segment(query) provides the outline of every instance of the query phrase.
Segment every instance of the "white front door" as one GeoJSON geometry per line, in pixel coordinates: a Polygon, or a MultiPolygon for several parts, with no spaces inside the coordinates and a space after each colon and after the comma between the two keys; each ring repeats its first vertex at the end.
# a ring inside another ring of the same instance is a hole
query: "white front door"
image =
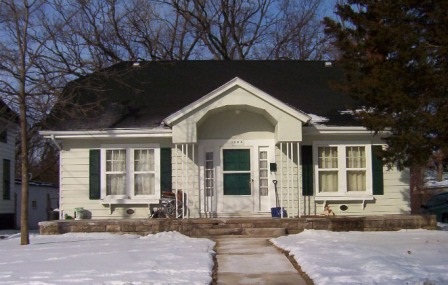
{"type": "Polygon", "coordinates": [[[274,146],[270,146],[260,145],[258,141],[250,143],[246,141],[243,145],[238,145],[226,143],[209,142],[201,148],[199,159],[203,161],[201,169],[202,183],[201,182],[202,204],[202,212],[207,213],[218,213],[241,215],[253,213],[268,212],[275,202],[274,190],[272,180],[275,179],[274,174],[269,170],[270,163],[274,162],[274,146]]]}

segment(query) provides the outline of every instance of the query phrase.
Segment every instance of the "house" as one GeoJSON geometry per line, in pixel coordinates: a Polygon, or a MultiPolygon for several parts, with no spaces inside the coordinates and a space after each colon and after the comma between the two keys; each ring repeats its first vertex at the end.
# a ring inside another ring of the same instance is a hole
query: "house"
{"type": "MultiPolygon", "coordinates": [[[[34,181],[28,181],[29,192],[28,197],[29,201],[28,214],[28,225],[29,229],[34,230],[38,229],[38,223],[41,221],[45,221],[58,219],[59,194],[59,190],[56,185],[49,183],[34,181]]],[[[22,184],[20,180],[15,180],[15,198],[17,202],[15,203],[16,219],[16,228],[20,228],[21,214],[20,204],[21,198],[21,186],[22,184]]]]}
{"type": "Polygon", "coordinates": [[[179,61],[175,62],[124,62],[71,83],[66,87],[64,100],[54,111],[45,130],[40,133],[52,141],[60,148],[60,202],[61,214],[73,215],[76,208],[83,207],[87,217],[94,219],[121,218],[148,218],[153,206],[158,203],[162,191],[180,192],[184,217],[270,217],[272,208],[282,207],[281,216],[319,215],[330,210],[337,215],[368,215],[409,213],[409,172],[384,168],[376,153],[384,146],[381,138],[361,127],[348,110],[356,105],[352,99],[335,91],[330,86],[344,75],[336,63],[316,61],[179,61]]]}
{"type": "Polygon", "coordinates": [[[0,229],[9,229],[14,228],[15,214],[13,190],[15,162],[15,141],[17,130],[17,115],[0,99],[0,176],[2,180],[0,184],[0,229]]]}

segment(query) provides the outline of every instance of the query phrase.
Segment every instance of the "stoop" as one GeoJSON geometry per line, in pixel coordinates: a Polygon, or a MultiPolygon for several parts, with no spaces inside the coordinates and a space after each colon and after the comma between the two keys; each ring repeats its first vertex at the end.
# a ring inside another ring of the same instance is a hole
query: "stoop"
{"type": "Polygon", "coordinates": [[[235,237],[258,238],[273,238],[282,236],[286,235],[286,228],[211,228],[209,229],[196,229],[194,236],[202,237],[206,236],[208,237],[231,236],[235,237]]]}
{"type": "Polygon", "coordinates": [[[274,238],[286,235],[286,229],[284,228],[244,228],[242,231],[242,235],[247,236],[245,237],[268,238],[274,238]]]}

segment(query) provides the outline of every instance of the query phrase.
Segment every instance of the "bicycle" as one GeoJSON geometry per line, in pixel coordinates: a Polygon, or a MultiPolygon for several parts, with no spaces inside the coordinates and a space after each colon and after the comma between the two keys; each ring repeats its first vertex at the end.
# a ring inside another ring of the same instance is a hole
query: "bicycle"
{"type": "Polygon", "coordinates": [[[162,192],[162,196],[159,201],[159,205],[153,209],[150,218],[178,218],[182,217],[183,210],[182,195],[178,195],[178,199],[176,200],[175,194],[171,192],[162,192]],[[175,206],[177,202],[177,207],[175,206]]]}

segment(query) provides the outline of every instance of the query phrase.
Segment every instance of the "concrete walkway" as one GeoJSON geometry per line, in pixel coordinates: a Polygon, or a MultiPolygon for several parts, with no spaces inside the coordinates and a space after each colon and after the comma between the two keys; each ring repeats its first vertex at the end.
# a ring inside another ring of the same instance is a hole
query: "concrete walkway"
{"type": "Polygon", "coordinates": [[[219,285],[257,284],[267,284],[272,285],[276,284],[289,285],[306,285],[305,281],[300,275],[285,255],[272,245],[267,238],[252,238],[230,237],[220,237],[215,239],[217,243],[217,260],[218,264],[217,283],[219,285]]]}

